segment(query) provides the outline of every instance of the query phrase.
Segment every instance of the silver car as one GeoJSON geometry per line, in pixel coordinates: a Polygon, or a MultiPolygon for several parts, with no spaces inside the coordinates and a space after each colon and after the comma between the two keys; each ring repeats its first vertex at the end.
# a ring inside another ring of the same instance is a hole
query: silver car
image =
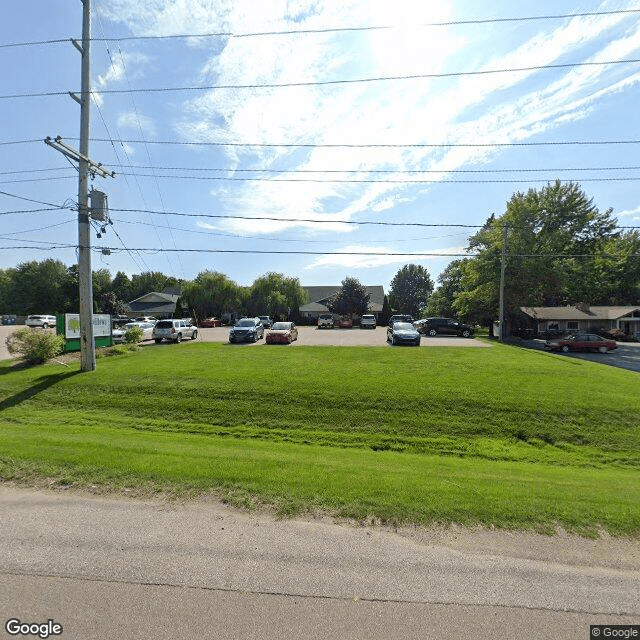
{"type": "Polygon", "coordinates": [[[29,315],[26,320],[25,325],[31,327],[41,327],[45,329],[56,326],[56,316],[50,315],[29,315]]]}
{"type": "Polygon", "coordinates": [[[242,318],[232,327],[229,333],[229,342],[233,343],[240,342],[256,342],[264,336],[264,327],[259,318],[255,317],[256,318],[242,318]]]}
{"type": "Polygon", "coordinates": [[[169,319],[167,320],[159,320],[153,328],[152,336],[156,343],[158,344],[165,340],[178,343],[187,338],[195,340],[198,334],[197,327],[193,325],[187,320],[175,319],[169,319]]]}

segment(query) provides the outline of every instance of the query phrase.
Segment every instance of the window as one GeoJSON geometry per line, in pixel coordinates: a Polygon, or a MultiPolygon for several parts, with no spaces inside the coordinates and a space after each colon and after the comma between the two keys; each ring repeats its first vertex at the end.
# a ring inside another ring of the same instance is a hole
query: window
{"type": "Polygon", "coordinates": [[[578,330],[579,328],[579,322],[577,321],[568,321],[567,324],[567,329],[570,330],[578,330]]]}

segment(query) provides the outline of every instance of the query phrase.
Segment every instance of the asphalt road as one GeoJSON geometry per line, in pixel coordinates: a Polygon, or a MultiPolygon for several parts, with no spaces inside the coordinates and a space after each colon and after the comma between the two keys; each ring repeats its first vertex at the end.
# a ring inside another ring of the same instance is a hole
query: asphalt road
{"type": "Polygon", "coordinates": [[[52,621],[63,626],[62,638],[85,639],[288,638],[512,638],[587,639],[590,624],[640,624],[640,541],[584,540],[564,535],[554,538],[524,534],[490,532],[397,530],[339,525],[325,521],[281,521],[262,514],[241,513],[216,503],[177,505],[20,489],[0,487],[0,600],[4,625],[11,617],[27,623],[52,621]]]}

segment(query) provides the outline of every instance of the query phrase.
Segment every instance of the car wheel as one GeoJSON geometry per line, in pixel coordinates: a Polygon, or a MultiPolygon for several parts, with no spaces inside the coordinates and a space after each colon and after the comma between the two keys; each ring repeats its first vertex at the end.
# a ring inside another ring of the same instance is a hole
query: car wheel
{"type": "Polygon", "coordinates": [[[471,334],[469,330],[464,330],[461,335],[463,336],[461,337],[469,338],[471,334]]]}
{"type": "Polygon", "coordinates": [[[196,340],[198,335],[197,329],[196,331],[194,331],[191,338],[192,340],[196,340]]]}
{"type": "Polygon", "coordinates": [[[437,335],[437,331],[435,329],[431,329],[428,331],[428,335],[432,337],[436,336],[437,335]]]}
{"type": "Polygon", "coordinates": [[[43,323],[42,328],[44,329],[48,329],[49,327],[48,323],[43,323]]]}
{"type": "Polygon", "coordinates": [[[180,343],[182,340],[182,334],[180,333],[178,333],[175,340],[176,343],[180,343]]]}
{"type": "Polygon", "coordinates": [[[596,350],[600,353],[606,353],[608,352],[608,348],[605,346],[601,346],[596,350]]]}
{"type": "Polygon", "coordinates": [[[156,344],[160,344],[162,342],[162,338],[155,338],[154,340],[156,344]]]}
{"type": "Polygon", "coordinates": [[[563,345],[561,349],[562,351],[562,352],[566,353],[570,350],[568,345],[563,345]]]}

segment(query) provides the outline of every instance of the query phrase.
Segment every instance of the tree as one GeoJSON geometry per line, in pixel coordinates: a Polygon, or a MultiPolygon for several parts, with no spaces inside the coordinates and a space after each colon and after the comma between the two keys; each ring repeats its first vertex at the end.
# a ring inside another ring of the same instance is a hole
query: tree
{"type": "Polygon", "coordinates": [[[247,310],[249,315],[260,315],[267,314],[275,318],[280,317],[297,317],[299,307],[305,303],[307,294],[300,284],[298,278],[287,277],[279,273],[270,272],[255,280],[250,289],[247,302],[247,310]]]}
{"type": "Polygon", "coordinates": [[[450,317],[457,315],[454,305],[456,298],[463,290],[462,280],[464,273],[464,264],[468,259],[454,260],[442,271],[438,278],[439,287],[432,294],[429,299],[425,313],[426,317],[433,317],[437,316],[450,317]]]}
{"type": "Polygon", "coordinates": [[[505,285],[505,318],[508,326],[509,318],[518,313],[521,306],[541,306],[573,303],[580,294],[580,283],[585,281],[592,267],[592,256],[601,251],[606,241],[619,235],[611,210],[600,212],[576,184],[557,181],[539,190],[531,189],[526,193],[515,193],[507,204],[506,212],[498,218],[490,218],[481,231],[470,238],[468,250],[478,254],[465,263],[461,280],[464,290],[456,297],[454,308],[465,318],[487,323],[498,316],[501,257],[506,227],[507,231],[505,285]],[[570,256],[586,256],[590,259],[576,258],[570,256]]]}
{"type": "Polygon", "coordinates": [[[113,316],[121,315],[125,314],[126,308],[125,303],[117,297],[113,290],[102,294],[100,298],[100,306],[102,313],[109,314],[113,316]]]}
{"type": "Polygon", "coordinates": [[[328,301],[328,308],[334,313],[342,315],[359,316],[365,314],[369,308],[370,294],[366,293],[364,286],[355,278],[346,277],[341,284],[341,289],[328,301]]]}
{"type": "Polygon", "coordinates": [[[182,297],[197,318],[204,318],[214,316],[220,317],[224,312],[231,312],[237,309],[241,302],[240,287],[222,273],[207,271],[200,272],[195,280],[185,284],[182,297]]]}
{"type": "Polygon", "coordinates": [[[60,313],[68,310],[67,295],[67,268],[61,261],[53,259],[47,259],[41,262],[32,261],[19,264],[13,272],[8,294],[16,313],[27,315],[37,313],[60,313]]]}
{"type": "Polygon", "coordinates": [[[128,276],[120,270],[113,279],[111,285],[111,289],[118,299],[127,302],[131,301],[133,299],[131,295],[131,282],[128,276]]]}
{"type": "Polygon", "coordinates": [[[401,268],[394,277],[391,283],[390,295],[390,302],[395,311],[418,317],[426,306],[434,287],[433,282],[426,268],[420,265],[408,264],[401,268]]]}

